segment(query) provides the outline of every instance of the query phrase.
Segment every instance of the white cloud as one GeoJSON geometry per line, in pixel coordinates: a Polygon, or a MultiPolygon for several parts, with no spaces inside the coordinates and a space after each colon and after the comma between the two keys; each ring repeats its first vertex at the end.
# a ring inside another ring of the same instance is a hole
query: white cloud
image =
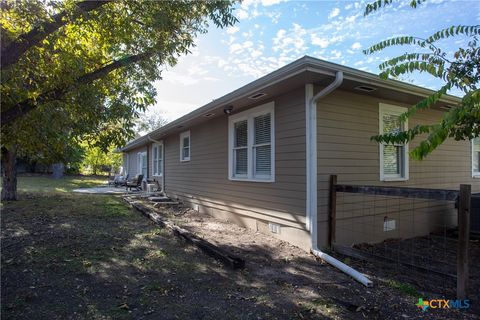
{"type": "Polygon", "coordinates": [[[237,43],[232,44],[229,48],[229,52],[232,53],[238,53],[241,49],[242,51],[242,47],[241,44],[237,43]]]}
{"type": "Polygon", "coordinates": [[[252,50],[250,54],[252,58],[256,58],[260,57],[263,53],[261,50],[257,50],[255,49],[253,50],[252,50]]]}
{"type": "Polygon", "coordinates": [[[251,7],[257,8],[260,5],[266,7],[278,4],[287,0],[243,0],[241,4],[241,6],[242,8],[247,10],[248,9],[251,7]]]}
{"type": "Polygon", "coordinates": [[[256,0],[243,0],[241,3],[241,7],[244,9],[248,10],[249,7],[253,5],[254,6],[256,6],[258,4],[256,0]]]}
{"type": "MultiPolygon", "coordinates": [[[[434,12],[443,18],[440,20],[445,22],[449,15],[460,18],[460,10],[451,4],[451,12],[441,13],[437,5],[430,5],[425,9],[411,10],[406,6],[410,13],[400,17],[386,9],[382,13],[363,18],[364,2],[338,2],[337,8],[321,12],[316,4],[309,1],[273,6],[279,0],[267,0],[266,4],[272,6],[264,7],[261,0],[246,0],[238,5],[235,13],[242,21],[238,26],[228,28],[224,31],[213,31],[198,37],[197,47],[193,48],[194,54],[179,58],[179,64],[163,73],[164,80],[159,83],[158,105],[177,114],[168,118],[173,118],[225,94],[306,54],[327,60],[378,73],[378,64],[386,59],[385,55],[371,56],[365,57],[360,50],[388,36],[399,34],[410,34],[427,30],[434,23],[426,18],[434,12]],[[394,34],[391,34],[392,21],[395,21],[394,34]],[[185,95],[187,91],[193,94],[185,95]],[[279,24],[274,24],[277,19],[279,24]]],[[[469,13],[461,22],[467,18],[474,21],[480,21],[480,14],[469,13]]],[[[445,52],[450,52],[451,47],[447,47],[445,52]]],[[[480,8],[476,4],[471,7],[480,8]]],[[[450,5],[446,2],[442,6],[450,5]]]]}
{"type": "Polygon", "coordinates": [[[345,22],[348,23],[354,23],[357,17],[357,15],[351,15],[353,16],[349,16],[345,18],[345,22]]]}
{"type": "Polygon", "coordinates": [[[295,37],[294,38],[294,44],[296,48],[300,49],[303,47],[304,43],[303,36],[307,35],[307,31],[298,24],[294,23],[293,26],[294,27],[293,29],[295,37]]]}
{"type": "Polygon", "coordinates": [[[328,18],[329,19],[331,19],[339,15],[340,11],[340,9],[339,8],[335,8],[329,13],[328,18]]]}
{"type": "Polygon", "coordinates": [[[234,27],[230,27],[226,29],[226,33],[229,34],[234,34],[240,30],[240,28],[236,26],[232,26],[234,27]]]}
{"type": "Polygon", "coordinates": [[[361,42],[356,42],[352,44],[351,49],[356,50],[360,49],[362,46],[360,43],[361,42]]]}
{"type": "Polygon", "coordinates": [[[284,55],[291,54],[295,54],[296,56],[304,54],[306,49],[304,37],[307,35],[307,31],[303,27],[296,23],[292,23],[292,28],[288,29],[288,33],[283,29],[278,30],[276,35],[273,39],[273,48],[272,46],[274,52],[279,52],[284,55]]]}
{"type": "Polygon", "coordinates": [[[203,77],[202,80],[204,81],[208,81],[215,82],[220,80],[220,79],[216,77],[212,77],[208,76],[207,77],[203,77]]]}
{"type": "Polygon", "coordinates": [[[157,105],[158,110],[162,115],[164,117],[169,121],[175,120],[181,116],[190,112],[199,107],[200,106],[192,103],[173,101],[163,101],[157,105]]]}
{"type": "Polygon", "coordinates": [[[167,82],[177,85],[179,84],[187,86],[190,85],[194,85],[201,81],[214,81],[219,80],[207,75],[209,74],[208,66],[207,68],[204,66],[209,64],[205,61],[204,63],[191,66],[186,70],[180,70],[173,68],[169,70],[165,70],[163,74],[163,79],[167,82]]]}
{"type": "Polygon", "coordinates": [[[336,35],[329,39],[330,43],[334,43],[343,41],[345,37],[344,35],[336,35]]]}
{"type": "Polygon", "coordinates": [[[325,38],[321,38],[319,37],[315,34],[311,34],[311,43],[314,45],[321,46],[319,47],[324,48],[328,47],[328,46],[330,42],[329,40],[325,38]]]}
{"type": "Polygon", "coordinates": [[[282,14],[280,11],[267,11],[263,13],[271,20],[272,24],[277,24],[279,21],[282,14]]]}
{"type": "Polygon", "coordinates": [[[244,20],[248,18],[249,16],[249,15],[247,11],[242,9],[238,9],[237,14],[238,19],[240,20],[244,20]]]}
{"type": "Polygon", "coordinates": [[[335,49],[330,52],[332,55],[329,59],[333,60],[337,60],[341,58],[342,56],[342,55],[341,51],[335,49]]]}
{"type": "Polygon", "coordinates": [[[229,45],[233,44],[236,39],[234,36],[229,36],[229,38],[227,42],[228,46],[229,45]]]}
{"type": "Polygon", "coordinates": [[[253,46],[253,42],[251,41],[245,41],[242,45],[243,48],[245,49],[249,48],[253,46]]]}
{"type": "Polygon", "coordinates": [[[276,35],[273,39],[273,43],[276,44],[277,44],[285,37],[286,31],[287,30],[281,29],[277,31],[276,35]]]}
{"type": "Polygon", "coordinates": [[[269,6],[281,3],[283,1],[281,0],[262,0],[261,2],[263,6],[269,6]]]}

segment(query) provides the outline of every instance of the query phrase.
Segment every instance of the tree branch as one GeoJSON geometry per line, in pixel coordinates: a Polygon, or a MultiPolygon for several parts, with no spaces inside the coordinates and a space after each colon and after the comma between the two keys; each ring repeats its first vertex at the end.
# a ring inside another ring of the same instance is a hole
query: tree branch
{"type": "MultiPolygon", "coordinates": [[[[1,68],[4,69],[16,63],[25,52],[30,48],[37,45],[48,36],[66,24],[69,20],[65,19],[68,12],[63,11],[53,16],[51,21],[46,21],[41,24],[36,26],[28,32],[21,35],[13,42],[1,49],[1,68]]],[[[97,1],[87,1],[78,2],[72,15],[72,19],[76,19],[86,12],[94,10],[112,1],[111,0],[97,1]]]]}
{"type": "Polygon", "coordinates": [[[147,52],[129,56],[115,61],[92,72],[83,75],[77,78],[71,83],[63,87],[58,87],[43,93],[36,97],[36,99],[28,99],[21,102],[1,113],[0,117],[1,119],[1,128],[13,122],[19,118],[24,116],[42,104],[60,99],[63,96],[71,89],[79,85],[88,84],[98,79],[102,78],[111,72],[117,69],[122,68],[149,58],[156,52],[152,50],[147,52]]]}

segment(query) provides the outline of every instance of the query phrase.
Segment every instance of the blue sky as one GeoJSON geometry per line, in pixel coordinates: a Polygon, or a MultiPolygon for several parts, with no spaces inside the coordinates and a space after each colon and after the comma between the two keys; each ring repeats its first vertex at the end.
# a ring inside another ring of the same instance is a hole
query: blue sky
{"type": "MultiPolygon", "coordinates": [[[[363,12],[367,1],[315,1],[247,0],[236,6],[235,14],[240,21],[233,27],[222,29],[210,28],[208,33],[198,37],[191,54],[180,58],[179,62],[175,67],[164,70],[163,79],[155,84],[158,92],[157,103],[148,112],[159,113],[168,120],[173,120],[305,55],[311,56],[370,72],[378,73],[378,65],[385,60],[411,50],[407,47],[389,49],[375,55],[367,56],[363,54],[362,50],[377,42],[393,36],[408,35],[425,37],[442,28],[463,24],[480,24],[480,1],[453,1],[431,0],[415,9],[410,8],[407,1],[401,1],[377,13],[364,17],[363,12]]],[[[430,88],[438,88],[442,83],[424,75],[410,75],[402,80],[430,88]]],[[[464,43],[461,38],[453,38],[438,44],[447,52],[452,52],[464,43]]]]}

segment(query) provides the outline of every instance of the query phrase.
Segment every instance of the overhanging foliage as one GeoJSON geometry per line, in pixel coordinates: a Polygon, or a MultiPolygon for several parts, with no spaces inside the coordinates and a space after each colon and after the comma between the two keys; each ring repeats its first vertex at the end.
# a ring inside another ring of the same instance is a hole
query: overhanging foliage
{"type": "MultiPolygon", "coordinates": [[[[460,103],[451,107],[436,124],[420,124],[404,132],[399,132],[375,136],[371,139],[381,143],[403,143],[411,141],[419,135],[423,137],[419,145],[409,153],[414,159],[423,159],[440,145],[448,138],[452,138],[456,140],[469,140],[480,136],[480,94],[478,86],[480,79],[480,49],[478,45],[478,38],[480,34],[480,25],[457,25],[442,29],[425,38],[409,36],[395,37],[380,42],[363,51],[366,55],[380,52],[389,47],[406,45],[416,47],[414,52],[408,52],[388,60],[379,65],[381,78],[396,77],[415,72],[427,73],[436,78],[442,79],[445,83],[440,89],[411,107],[401,116],[401,122],[419,112],[435,105],[452,89],[457,89],[464,93],[460,103]],[[468,39],[468,43],[464,48],[460,48],[450,55],[437,46],[437,41],[454,37],[463,37],[468,39]]],[[[393,2],[392,0],[386,0],[375,2],[367,5],[364,15],[366,16],[393,2]]],[[[424,1],[410,1],[410,6],[415,8],[424,1]]]]}

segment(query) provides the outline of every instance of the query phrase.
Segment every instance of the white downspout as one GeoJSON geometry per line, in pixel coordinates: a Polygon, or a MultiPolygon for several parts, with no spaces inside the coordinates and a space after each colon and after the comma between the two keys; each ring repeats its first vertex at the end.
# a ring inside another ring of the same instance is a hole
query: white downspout
{"type": "Polygon", "coordinates": [[[368,287],[373,285],[372,281],[359,272],[329,255],[323,252],[318,248],[317,233],[317,117],[316,113],[318,100],[324,97],[333,91],[341,85],[343,81],[343,72],[337,70],[335,80],[329,85],[314,96],[313,95],[313,84],[306,84],[307,132],[307,147],[307,198],[306,202],[307,220],[307,229],[310,230],[312,245],[312,253],[316,256],[354,278],[356,280],[368,287]]]}
{"type": "MultiPolygon", "coordinates": [[[[159,144],[163,145],[162,146],[162,160],[163,158],[162,164],[163,168],[162,169],[162,191],[164,194],[165,190],[165,171],[164,162],[165,164],[164,157],[165,153],[164,151],[165,145],[164,147],[163,141],[159,141],[152,138],[148,135],[147,137],[149,141],[159,144]]],[[[147,151],[148,153],[148,150],[147,151]]]]}

